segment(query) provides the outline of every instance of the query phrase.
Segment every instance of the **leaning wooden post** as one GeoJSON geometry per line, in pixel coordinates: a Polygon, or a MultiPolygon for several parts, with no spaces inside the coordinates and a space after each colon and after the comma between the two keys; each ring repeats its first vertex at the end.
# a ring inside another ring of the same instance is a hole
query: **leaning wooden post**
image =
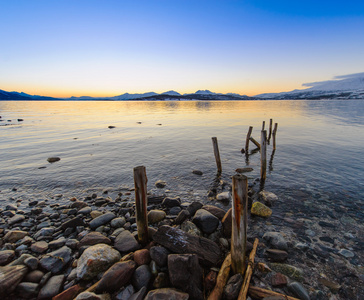
{"type": "Polygon", "coordinates": [[[259,240],[256,238],[253,245],[253,248],[249,256],[249,260],[246,272],[242,286],[238,296],[238,300],[246,300],[251,278],[253,272],[253,268],[254,264],[255,256],[258,245],[259,240]]]}
{"type": "Polygon", "coordinates": [[[270,143],[271,135],[272,135],[272,131],[273,119],[270,119],[269,131],[268,140],[268,145],[270,143]]]}
{"type": "Polygon", "coordinates": [[[218,173],[220,173],[222,172],[222,168],[220,156],[218,144],[217,139],[216,137],[212,137],[212,140],[214,152],[216,163],[217,165],[218,173]]]}
{"type": "Polygon", "coordinates": [[[245,256],[247,239],[247,220],[248,198],[248,180],[246,176],[238,174],[240,175],[234,175],[232,181],[233,202],[232,205],[232,226],[231,247],[232,269],[234,274],[239,273],[244,274],[246,267],[246,260],[245,256]]]}
{"type": "Polygon", "coordinates": [[[245,146],[245,153],[248,154],[249,144],[250,139],[253,128],[254,127],[250,126],[247,134],[245,146]]]}
{"type": "Polygon", "coordinates": [[[265,130],[265,121],[263,121],[262,124],[262,130],[265,130]]]}
{"type": "Polygon", "coordinates": [[[134,174],[135,194],[136,214],[136,218],[138,237],[139,242],[143,245],[148,244],[148,230],[147,207],[147,183],[146,168],[143,166],[139,166],[134,168],[134,174]]]}
{"type": "Polygon", "coordinates": [[[261,132],[261,150],[260,148],[261,156],[261,174],[260,172],[261,178],[261,183],[265,184],[264,183],[266,178],[266,171],[267,163],[266,154],[267,142],[267,138],[266,131],[264,130],[262,131],[261,132]]]}
{"type": "Polygon", "coordinates": [[[275,123],[274,125],[273,134],[272,132],[273,140],[273,150],[276,150],[276,135],[278,124],[279,123],[275,123]]]}

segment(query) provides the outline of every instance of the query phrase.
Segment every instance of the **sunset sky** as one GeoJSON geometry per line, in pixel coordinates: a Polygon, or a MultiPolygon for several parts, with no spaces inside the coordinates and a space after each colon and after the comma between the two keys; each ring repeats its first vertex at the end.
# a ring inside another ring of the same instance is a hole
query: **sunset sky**
{"type": "Polygon", "coordinates": [[[0,89],[58,97],[83,96],[113,96],[125,93],[163,92],[173,90],[183,93],[192,93],[200,89],[207,89],[219,93],[230,92],[251,95],[268,92],[279,92],[305,88],[301,84],[331,79],[339,75],[364,72],[364,1],[291,1],[167,0],[106,0],[0,0],[0,89]]]}

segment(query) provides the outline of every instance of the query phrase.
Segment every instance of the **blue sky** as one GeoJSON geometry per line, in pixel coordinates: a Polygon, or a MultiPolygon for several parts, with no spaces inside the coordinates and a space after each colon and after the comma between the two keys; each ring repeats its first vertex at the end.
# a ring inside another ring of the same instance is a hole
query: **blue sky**
{"type": "Polygon", "coordinates": [[[189,1],[185,0],[137,1],[66,0],[60,1],[30,0],[0,0],[0,89],[22,91],[28,93],[63,97],[87,95],[92,96],[112,96],[125,93],[162,92],[172,89],[184,94],[203,89],[224,93],[229,92],[251,95],[267,92],[277,92],[303,88],[302,83],[328,80],[334,77],[364,71],[364,1],[358,1],[189,1]]]}

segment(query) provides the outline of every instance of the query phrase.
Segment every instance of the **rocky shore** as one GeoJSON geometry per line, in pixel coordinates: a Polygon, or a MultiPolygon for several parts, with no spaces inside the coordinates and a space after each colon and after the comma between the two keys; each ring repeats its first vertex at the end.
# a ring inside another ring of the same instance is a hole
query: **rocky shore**
{"type": "MultiPolygon", "coordinates": [[[[62,195],[55,195],[52,202],[11,198],[0,211],[0,299],[130,299],[206,299],[213,288],[221,265],[230,250],[231,232],[231,211],[229,203],[231,186],[227,183],[219,183],[218,189],[209,192],[209,201],[197,201],[192,197],[187,201],[181,200],[178,193],[165,195],[163,182],[159,181],[155,184],[161,192],[157,194],[150,192],[148,196],[148,217],[150,242],[146,245],[138,244],[133,188],[123,191],[113,198],[107,194],[90,194],[80,198],[66,198],[62,195]]],[[[302,209],[307,203],[297,204],[294,211],[281,209],[286,205],[274,193],[259,192],[251,185],[249,193],[248,256],[255,238],[259,239],[251,285],[271,290],[300,299],[364,299],[363,278],[363,225],[351,226],[352,218],[345,214],[345,207],[336,206],[329,219],[319,212],[313,203],[311,207],[311,214],[302,213],[302,209]]],[[[236,299],[244,278],[239,274],[231,274],[223,292],[223,299],[236,299]]]]}

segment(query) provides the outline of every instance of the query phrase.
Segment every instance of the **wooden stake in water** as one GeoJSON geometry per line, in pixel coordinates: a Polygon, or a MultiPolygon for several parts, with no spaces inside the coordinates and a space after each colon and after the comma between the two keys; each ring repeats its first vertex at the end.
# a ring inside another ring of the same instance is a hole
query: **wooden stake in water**
{"type": "Polygon", "coordinates": [[[272,131],[273,119],[270,119],[269,131],[268,140],[268,145],[270,143],[271,135],[272,135],[272,131]]]}
{"type": "Polygon", "coordinates": [[[262,124],[262,130],[265,130],[265,121],[263,121],[262,124]]]}
{"type": "Polygon", "coordinates": [[[276,150],[276,136],[278,125],[278,123],[275,123],[274,125],[273,134],[272,132],[273,140],[273,150],[276,150]]]}
{"type": "Polygon", "coordinates": [[[260,148],[261,156],[261,174],[260,172],[261,178],[261,183],[264,184],[266,177],[266,173],[267,161],[266,156],[267,140],[266,131],[264,130],[262,131],[261,132],[261,150],[260,148]]]}
{"type": "Polygon", "coordinates": [[[250,126],[247,134],[245,146],[245,153],[248,154],[249,144],[250,138],[253,128],[254,127],[250,126]]]}
{"type": "Polygon", "coordinates": [[[246,176],[238,174],[240,175],[234,175],[232,179],[232,191],[233,195],[232,212],[232,228],[231,245],[231,249],[232,269],[234,274],[239,273],[244,274],[246,267],[246,260],[245,256],[247,240],[247,220],[248,198],[248,180],[246,176]]]}
{"type": "Polygon", "coordinates": [[[222,172],[222,168],[220,156],[218,144],[217,139],[216,137],[212,137],[212,140],[214,152],[216,163],[218,171],[218,173],[220,173],[222,172]]]}
{"type": "Polygon", "coordinates": [[[134,168],[134,174],[135,194],[136,216],[137,229],[139,242],[143,245],[146,245],[148,242],[148,230],[147,207],[147,183],[146,168],[143,166],[139,166],[134,168]]]}

